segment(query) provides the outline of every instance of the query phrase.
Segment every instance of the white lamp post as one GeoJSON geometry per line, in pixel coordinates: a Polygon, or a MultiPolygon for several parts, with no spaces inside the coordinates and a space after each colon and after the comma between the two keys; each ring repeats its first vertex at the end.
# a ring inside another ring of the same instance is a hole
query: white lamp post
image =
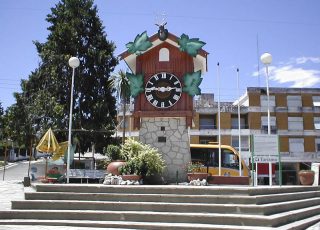
{"type": "Polygon", "coordinates": [[[77,68],[79,66],[80,62],[78,58],[76,57],[71,57],[68,62],[70,67],[73,69],[72,75],[71,92],[70,107],[69,122],[68,141],[68,145],[67,164],[67,183],[69,183],[70,162],[71,148],[71,139],[72,121],[73,103],[73,94],[74,82],[75,68],[77,68]]]}
{"type": "MultiPolygon", "coordinates": [[[[271,134],[270,123],[270,113],[269,96],[269,79],[268,66],[271,64],[272,60],[272,55],[269,53],[263,53],[260,58],[261,62],[265,65],[266,69],[266,78],[267,96],[267,110],[268,134],[269,135],[271,134]]],[[[269,184],[271,187],[272,183],[272,166],[270,160],[269,162],[269,184]]]]}
{"type": "Polygon", "coordinates": [[[237,68],[237,80],[238,102],[238,140],[239,152],[238,150],[239,154],[239,176],[242,176],[242,170],[241,166],[242,162],[241,155],[241,130],[240,113],[240,97],[239,80],[239,68],[237,68]]]}
{"type": "Polygon", "coordinates": [[[221,176],[221,128],[220,111],[220,66],[218,61],[217,66],[217,76],[218,92],[218,137],[219,153],[219,176],[221,176]]]}

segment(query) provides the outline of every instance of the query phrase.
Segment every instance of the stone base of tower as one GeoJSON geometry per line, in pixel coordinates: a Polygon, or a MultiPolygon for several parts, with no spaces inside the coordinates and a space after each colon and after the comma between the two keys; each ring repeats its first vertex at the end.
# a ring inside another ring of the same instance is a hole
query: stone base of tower
{"type": "Polygon", "coordinates": [[[145,117],[141,119],[141,125],[139,133],[139,138],[142,143],[145,143],[157,148],[165,161],[166,165],[163,175],[165,179],[168,183],[182,182],[187,180],[186,171],[186,167],[187,163],[191,161],[190,148],[189,138],[188,131],[186,124],[186,118],[173,118],[145,117]]]}

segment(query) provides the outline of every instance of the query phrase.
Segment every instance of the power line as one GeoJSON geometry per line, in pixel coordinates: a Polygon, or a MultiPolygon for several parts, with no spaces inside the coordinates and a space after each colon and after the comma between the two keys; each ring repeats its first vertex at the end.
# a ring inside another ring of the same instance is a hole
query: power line
{"type": "MultiPolygon", "coordinates": [[[[184,19],[203,20],[223,21],[238,22],[250,23],[279,24],[295,25],[316,26],[320,26],[320,24],[318,23],[304,22],[292,21],[272,20],[249,19],[231,18],[224,18],[205,16],[200,16],[180,15],[169,15],[166,17],[171,18],[180,18],[184,19]]],[[[115,15],[119,15],[123,16],[124,15],[145,16],[154,16],[153,14],[149,13],[134,13],[130,12],[126,13],[120,12],[107,12],[108,14],[115,15]]]]}

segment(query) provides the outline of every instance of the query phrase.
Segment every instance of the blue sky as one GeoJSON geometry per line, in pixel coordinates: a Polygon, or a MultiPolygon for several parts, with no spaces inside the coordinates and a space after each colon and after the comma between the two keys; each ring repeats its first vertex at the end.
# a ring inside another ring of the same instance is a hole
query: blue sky
{"type": "MultiPolygon", "coordinates": [[[[199,0],[195,1],[179,0],[137,0],[133,1],[115,0],[96,0],[100,18],[103,22],[108,39],[116,44],[116,56],[125,50],[125,44],[133,40],[136,35],[146,30],[149,36],[157,32],[155,24],[157,18],[164,14],[168,23],[167,28],[170,32],[178,36],[184,33],[193,38],[198,38],[207,43],[203,48],[210,53],[208,59],[208,70],[201,85],[202,93],[217,93],[217,62],[220,63],[220,79],[221,101],[234,101],[237,97],[236,68],[240,68],[240,90],[241,94],[245,93],[246,87],[265,86],[264,66],[259,61],[260,55],[265,52],[272,53],[273,61],[270,67],[270,87],[320,87],[320,0],[271,0],[267,1],[249,0],[199,0]]],[[[54,0],[0,0],[0,27],[1,31],[0,42],[0,101],[5,108],[15,102],[12,93],[20,91],[20,80],[28,78],[29,74],[38,67],[40,60],[32,40],[45,42],[48,34],[47,28],[49,24],[45,21],[46,16],[58,1],[54,0]]],[[[123,62],[117,68],[126,68],[123,62]]]]}

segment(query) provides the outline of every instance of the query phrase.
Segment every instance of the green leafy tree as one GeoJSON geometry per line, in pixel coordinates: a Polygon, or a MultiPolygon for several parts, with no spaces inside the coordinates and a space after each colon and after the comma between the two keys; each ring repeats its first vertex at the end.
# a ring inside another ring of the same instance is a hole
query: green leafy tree
{"type": "Polygon", "coordinates": [[[121,102],[123,106],[123,132],[122,143],[123,145],[125,141],[126,121],[125,116],[126,110],[126,106],[128,102],[129,104],[130,98],[130,86],[129,81],[124,70],[119,70],[116,75],[113,76],[113,84],[115,87],[120,98],[121,102]]]}
{"type": "Polygon", "coordinates": [[[114,89],[110,88],[110,74],[118,62],[113,54],[115,47],[113,43],[107,40],[103,25],[97,14],[97,8],[93,4],[93,0],[61,0],[51,11],[47,18],[49,34],[45,43],[34,41],[41,61],[38,68],[30,74],[29,79],[21,82],[22,93],[15,95],[23,98],[23,105],[20,109],[27,114],[28,127],[33,129],[39,137],[51,126],[59,141],[67,140],[67,136],[69,116],[70,96],[72,68],[67,65],[70,57],[75,56],[79,58],[80,66],[75,70],[73,120],[73,136],[79,140],[80,152],[83,152],[94,144],[97,151],[102,152],[103,147],[111,142],[111,136],[115,129],[113,121],[116,117],[114,89]]]}

